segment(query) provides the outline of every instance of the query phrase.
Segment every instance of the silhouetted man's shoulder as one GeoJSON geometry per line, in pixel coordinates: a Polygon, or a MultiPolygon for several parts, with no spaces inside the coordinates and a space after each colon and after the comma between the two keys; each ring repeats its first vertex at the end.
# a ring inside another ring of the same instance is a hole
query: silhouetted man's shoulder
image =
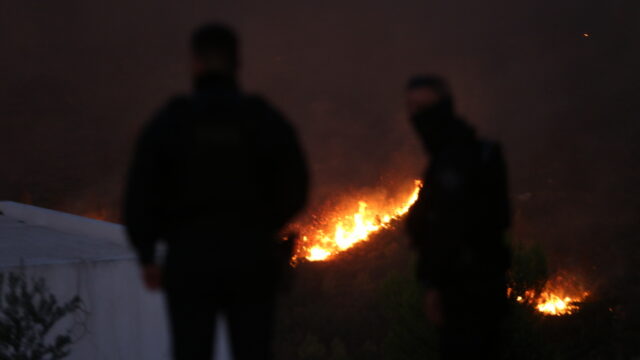
{"type": "Polygon", "coordinates": [[[283,125],[288,125],[288,122],[280,111],[265,98],[259,94],[247,94],[245,97],[245,101],[248,106],[265,115],[266,119],[275,123],[280,123],[283,125]]]}
{"type": "Polygon", "coordinates": [[[498,141],[482,138],[473,138],[466,141],[460,142],[447,147],[438,157],[438,163],[451,167],[456,167],[460,169],[467,169],[471,167],[475,167],[480,164],[485,164],[502,159],[502,146],[498,141]]]}
{"type": "Polygon", "coordinates": [[[260,121],[259,126],[263,132],[262,135],[268,137],[273,136],[272,141],[282,137],[293,138],[295,135],[295,130],[287,118],[273,105],[265,98],[258,94],[248,94],[245,98],[246,105],[260,115],[261,120],[260,121]]]}
{"type": "Polygon", "coordinates": [[[185,95],[176,95],[169,98],[151,117],[143,126],[141,133],[140,141],[143,141],[153,139],[159,139],[171,135],[175,128],[180,117],[180,113],[185,111],[185,110],[189,105],[189,97],[185,95]]]}

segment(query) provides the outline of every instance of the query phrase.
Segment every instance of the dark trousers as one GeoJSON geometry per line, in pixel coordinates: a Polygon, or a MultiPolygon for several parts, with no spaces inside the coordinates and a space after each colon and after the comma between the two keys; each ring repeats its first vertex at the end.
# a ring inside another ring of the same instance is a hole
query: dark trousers
{"type": "Polygon", "coordinates": [[[445,360],[470,359],[501,359],[505,348],[503,328],[508,309],[508,305],[506,297],[506,281],[499,279],[483,280],[477,280],[471,284],[457,283],[458,287],[443,289],[442,295],[445,322],[439,330],[441,359],[445,360]]]}
{"type": "Polygon", "coordinates": [[[214,291],[184,286],[174,286],[166,290],[173,341],[173,352],[175,360],[211,360],[214,352],[214,339],[216,327],[216,318],[217,314],[223,314],[226,318],[233,355],[235,360],[251,359],[256,360],[267,360],[272,359],[271,344],[273,328],[274,308],[274,292],[263,293],[241,294],[228,287],[223,291],[219,288],[214,291]]]}
{"type": "Polygon", "coordinates": [[[503,346],[502,342],[501,325],[502,319],[466,319],[466,321],[457,319],[442,327],[440,331],[440,347],[441,359],[445,360],[482,359],[487,359],[498,360],[503,358],[502,351],[503,346]]]}

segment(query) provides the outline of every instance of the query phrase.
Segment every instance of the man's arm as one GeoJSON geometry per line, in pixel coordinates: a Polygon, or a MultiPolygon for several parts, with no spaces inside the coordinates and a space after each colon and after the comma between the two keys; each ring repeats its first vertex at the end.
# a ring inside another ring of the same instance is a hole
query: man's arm
{"type": "Polygon", "coordinates": [[[507,271],[511,264],[511,253],[507,242],[508,238],[507,234],[511,224],[511,206],[509,196],[507,167],[500,144],[494,143],[490,160],[487,167],[487,172],[489,175],[486,185],[488,189],[489,198],[486,205],[486,224],[493,227],[492,229],[500,238],[496,240],[495,247],[493,263],[501,270],[507,271]]]}
{"type": "Polygon", "coordinates": [[[408,221],[408,229],[418,254],[416,274],[425,291],[424,300],[424,311],[429,321],[436,326],[442,326],[446,321],[442,300],[442,289],[455,281],[452,274],[456,271],[461,259],[465,257],[464,236],[468,205],[465,201],[464,179],[462,173],[452,163],[443,168],[438,164],[432,169],[418,200],[412,209],[408,221]]]}
{"type": "Polygon", "coordinates": [[[269,214],[265,214],[265,220],[274,232],[282,230],[292,219],[295,215],[303,209],[306,204],[309,188],[309,176],[303,149],[300,145],[296,132],[285,117],[260,98],[258,102],[262,108],[267,118],[265,122],[269,126],[262,135],[267,137],[268,150],[263,154],[264,173],[269,174],[266,178],[265,191],[270,204],[269,214]]]}
{"type": "Polygon", "coordinates": [[[159,135],[157,123],[157,118],[144,128],[137,141],[132,162],[128,174],[125,193],[124,206],[124,221],[131,244],[135,250],[141,265],[149,265],[154,263],[156,243],[160,235],[158,227],[160,223],[159,214],[159,182],[161,178],[160,167],[162,165],[161,152],[158,139],[159,135]]]}
{"type": "Polygon", "coordinates": [[[306,203],[308,194],[309,180],[308,172],[306,162],[295,132],[291,126],[287,126],[283,128],[282,141],[278,147],[277,155],[278,159],[276,169],[276,178],[280,180],[275,184],[276,192],[279,196],[278,206],[280,214],[278,216],[282,222],[281,227],[286,225],[297,213],[303,209],[306,203]]]}

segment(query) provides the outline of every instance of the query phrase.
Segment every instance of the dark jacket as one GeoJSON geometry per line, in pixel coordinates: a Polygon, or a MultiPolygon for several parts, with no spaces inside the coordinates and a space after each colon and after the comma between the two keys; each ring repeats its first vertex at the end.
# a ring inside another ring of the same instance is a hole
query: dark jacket
{"type": "Polygon", "coordinates": [[[424,186],[408,217],[408,231],[419,254],[418,267],[418,276],[425,286],[443,289],[462,286],[466,283],[477,283],[495,280],[498,285],[504,285],[504,274],[509,264],[509,253],[506,246],[504,236],[510,222],[506,169],[500,146],[496,143],[478,139],[473,129],[452,113],[451,104],[445,102],[417,114],[412,120],[430,155],[430,163],[424,175],[424,186]]]}
{"type": "Polygon", "coordinates": [[[124,219],[131,243],[143,264],[154,263],[156,243],[161,239],[167,240],[169,257],[175,267],[197,269],[200,263],[215,271],[252,268],[258,268],[273,261],[276,235],[305,204],[308,182],[306,165],[293,128],[281,114],[260,97],[244,95],[230,80],[210,76],[199,78],[194,94],[174,98],[155,115],[140,135],[129,174],[125,200],[124,219]]]}

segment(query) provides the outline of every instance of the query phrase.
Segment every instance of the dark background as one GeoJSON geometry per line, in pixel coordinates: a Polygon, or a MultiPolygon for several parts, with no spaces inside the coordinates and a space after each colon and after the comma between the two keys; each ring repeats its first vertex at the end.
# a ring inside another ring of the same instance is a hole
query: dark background
{"type": "Polygon", "coordinates": [[[117,220],[123,178],[136,132],[154,110],[172,94],[189,90],[190,80],[186,41],[193,27],[205,21],[220,20],[236,27],[244,42],[243,82],[246,88],[263,93],[282,109],[298,128],[313,171],[314,204],[348,188],[374,186],[419,175],[425,161],[403,113],[402,87],[409,74],[434,71],[449,78],[456,93],[459,111],[485,135],[502,140],[507,151],[516,216],[514,231],[517,241],[542,244],[553,267],[583,276],[589,288],[625,286],[624,295],[638,299],[638,282],[640,192],[638,97],[640,93],[640,3],[634,0],[568,1],[379,1],[189,1],[45,1],[25,0],[0,2],[0,198],[117,220]]]}

